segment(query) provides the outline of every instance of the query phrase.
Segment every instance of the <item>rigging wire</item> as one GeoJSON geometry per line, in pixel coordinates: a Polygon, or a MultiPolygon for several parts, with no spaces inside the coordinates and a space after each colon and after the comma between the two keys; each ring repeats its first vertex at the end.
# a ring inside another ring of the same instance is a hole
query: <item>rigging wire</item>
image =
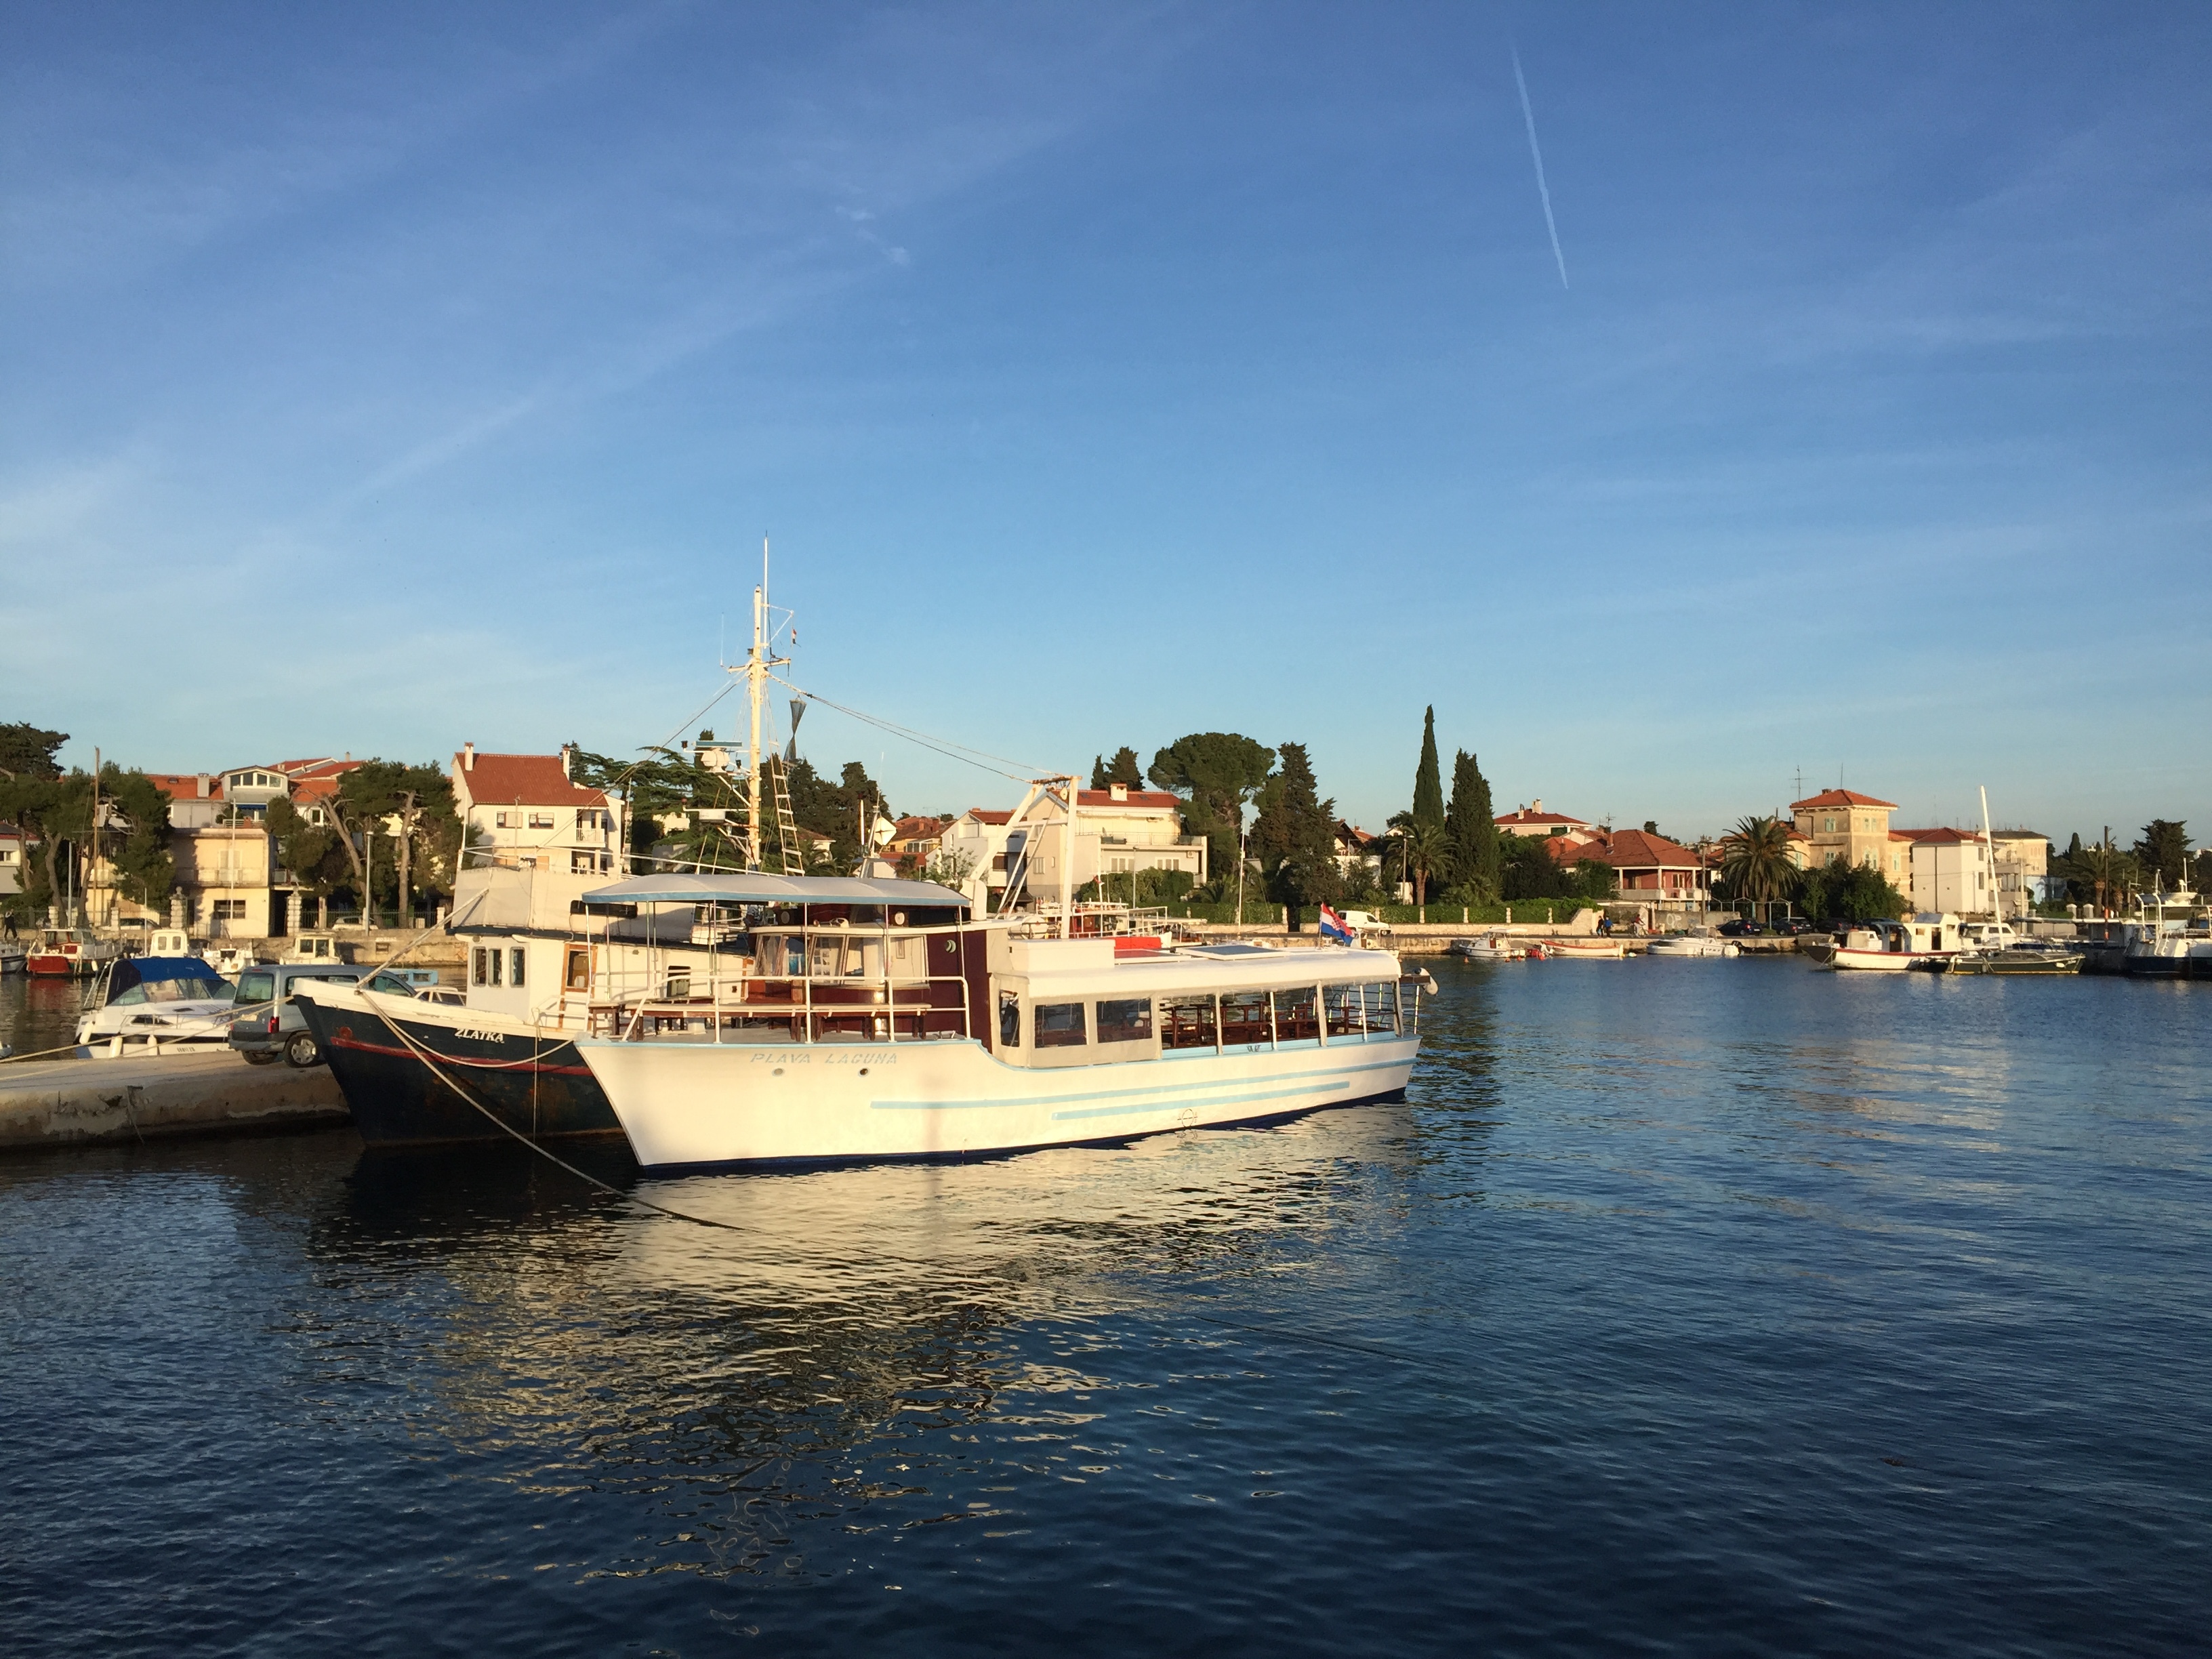
{"type": "Polygon", "coordinates": [[[950,739],[939,739],[892,721],[865,713],[799,686],[778,676],[770,677],[805,700],[822,704],[856,720],[927,747],[940,754],[1019,782],[1030,782],[1050,769],[1030,766],[1027,763],[956,743],[950,739]],[[1000,767],[1018,768],[1017,771],[1001,771],[1000,767]]]}

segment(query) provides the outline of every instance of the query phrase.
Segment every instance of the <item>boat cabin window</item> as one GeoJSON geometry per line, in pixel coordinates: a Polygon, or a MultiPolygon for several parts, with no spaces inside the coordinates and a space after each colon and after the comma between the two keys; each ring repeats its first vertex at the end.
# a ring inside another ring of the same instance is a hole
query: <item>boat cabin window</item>
{"type": "Polygon", "coordinates": [[[502,982],[503,951],[497,948],[477,947],[473,953],[473,983],[478,986],[498,986],[502,982]]]}
{"type": "Polygon", "coordinates": [[[1149,998],[1103,1000],[1097,1005],[1097,1041],[1101,1043],[1140,1042],[1149,1042],[1152,1034],[1152,1006],[1149,998]]]}
{"type": "Polygon", "coordinates": [[[999,1004],[999,1041],[1001,1047],[1012,1048],[1021,1047],[1021,1024],[1019,1000],[1013,993],[1000,992],[999,1004]]]}
{"type": "Polygon", "coordinates": [[[1366,1009],[1361,985],[1323,986],[1322,1001],[1327,1033],[1332,1038],[1364,1034],[1367,1028],[1366,1009]]]}
{"type": "Polygon", "coordinates": [[[1262,991],[1225,993],[1219,998],[1221,1040],[1225,1046],[1268,1044],[1274,1040],[1268,993],[1262,991]]]}
{"type": "Polygon", "coordinates": [[[515,987],[522,987],[525,981],[526,951],[521,947],[514,947],[510,953],[510,969],[509,983],[515,987]]]}
{"type": "Polygon", "coordinates": [[[265,1003],[273,1000],[275,994],[275,975],[265,972],[249,972],[240,976],[234,1000],[236,1005],[265,1003]]]}
{"type": "Polygon", "coordinates": [[[1039,1048],[1085,1045],[1086,1039],[1085,1005],[1080,1002],[1039,1005],[1035,1008],[1035,1044],[1039,1048]]]}
{"type": "Polygon", "coordinates": [[[1316,987],[1301,987],[1273,992],[1275,1034],[1277,1042],[1313,1041],[1320,1036],[1316,987]]]}
{"type": "Polygon", "coordinates": [[[209,977],[144,981],[126,989],[112,999],[115,1006],[220,999],[230,988],[210,970],[209,977]]]}
{"type": "Polygon", "coordinates": [[[563,989],[572,991],[587,991],[590,985],[590,954],[588,947],[568,947],[565,954],[563,977],[563,989]]]}
{"type": "Polygon", "coordinates": [[[1215,999],[1211,995],[1162,999],[1158,1016],[1161,1041],[1164,1050],[1217,1048],[1217,1028],[1215,999]]]}

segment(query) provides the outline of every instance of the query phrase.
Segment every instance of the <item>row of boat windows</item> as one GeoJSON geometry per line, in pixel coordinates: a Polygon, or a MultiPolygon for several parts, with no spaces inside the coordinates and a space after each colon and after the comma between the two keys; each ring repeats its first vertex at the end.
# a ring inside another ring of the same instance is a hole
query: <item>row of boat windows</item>
{"type": "MultiPolygon", "coordinates": [[[[1373,982],[1163,998],[1114,999],[1030,1005],[1029,1038],[1037,1049],[1152,1041],[1157,1029],[1163,1050],[1259,1046],[1317,1039],[1395,1033],[1401,1025],[1397,985],[1373,982]]],[[[1024,1041],[1024,1005],[1018,994],[1002,991],[998,1009],[999,1045],[1018,1048],[1024,1041]]]]}

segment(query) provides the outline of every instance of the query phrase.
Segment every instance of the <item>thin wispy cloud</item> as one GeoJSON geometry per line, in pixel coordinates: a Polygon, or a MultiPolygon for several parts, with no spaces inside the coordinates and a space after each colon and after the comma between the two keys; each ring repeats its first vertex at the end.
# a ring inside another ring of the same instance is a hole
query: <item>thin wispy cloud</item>
{"type": "Polygon", "coordinates": [[[1564,290],[1570,287],[1533,115],[1533,108],[1516,46],[1510,47],[1512,63],[1547,230],[1564,290]]]}

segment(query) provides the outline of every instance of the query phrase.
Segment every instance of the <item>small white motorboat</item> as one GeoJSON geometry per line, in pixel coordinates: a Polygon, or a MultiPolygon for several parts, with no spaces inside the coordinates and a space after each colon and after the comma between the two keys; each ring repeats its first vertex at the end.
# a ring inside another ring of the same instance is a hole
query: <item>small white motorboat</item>
{"type": "Polygon", "coordinates": [[[76,1041],[82,1056],[100,1058],[153,1055],[186,1048],[226,1048],[234,1009],[234,987],[219,976],[210,964],[197,957],[128,957],[118,960],[102,974],[76,1026],[76,1041]]]}
{"type": "Polygon", "coordinates": [[[1526,948],[1504,934],[1493,933],[1477,939],[1461,939],[1454,940],[1449,948],[1450,954],[1462,960],[1489,962],[1501,962],[1523,959],[1527,954],[1526,948]]]}
{"type": "Polygon", "coordinates": [[[29,948],[20,941],[13,939],[0,940],[0,974],[24,971],[27,959],[29,948]]]}
{"type": "Polygon", "coordinates": [[[1734,958],[1741,954],[1740,946],[1733,940],[1723,939],[1706,928],[1688,933],[1663,935],[1654,939],[1647,948],[1647,954],[1656,957],[1734,958]]]}

